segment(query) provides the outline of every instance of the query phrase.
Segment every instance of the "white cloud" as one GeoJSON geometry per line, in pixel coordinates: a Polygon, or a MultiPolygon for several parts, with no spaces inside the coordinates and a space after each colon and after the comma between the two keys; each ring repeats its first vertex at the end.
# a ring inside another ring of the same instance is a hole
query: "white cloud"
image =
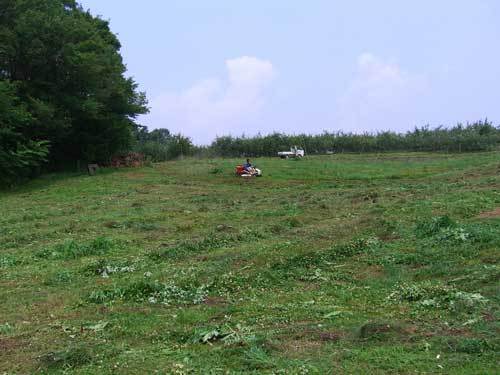
{"type": "Polygon", "coordinates": [[[151,105],[151,112],[146,123],[152,128],[165,127],[175,132],[180,132],[191,137],[198,143],[208,143],[218,135],[235,134],[239,135],[244,132],[246,127],[259,113],[265,102],[267,90],[275,75],[275,70],[271,62],[253,57],[244,56],[226,61],[227,76],[224,80],[215,78],[202,80],[191,87],[179,93],[165,93],[152,100],[151,105]]]}
{"type": "Polygon", "coordinates": [[[404,70],[397,64],[385,61],[369,53],[364,53],[358,57],[356,74],[345,93],[337,102],[337,122],[335,128],[346,131],[360,132],[368,130],[396,130],[400,131],[409,129],[415,125],[421,125],[423,115],[420,106],[420,97],[428,92],[428,84],[425,76],[414,74],[404,70]]]}

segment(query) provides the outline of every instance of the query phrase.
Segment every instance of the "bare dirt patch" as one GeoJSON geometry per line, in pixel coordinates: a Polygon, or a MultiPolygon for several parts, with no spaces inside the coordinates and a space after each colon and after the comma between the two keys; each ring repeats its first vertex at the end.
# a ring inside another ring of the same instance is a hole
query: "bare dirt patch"
{"type": "Polygon", "coordinates": [[[490,211],[484,212],[477,216],[477,218],[481,218],[485,219],[492,218],[499,218],[500,216],[500,207],[499,207],[492,211],[490,211]]]}
{"type": "Polygon", "coordinates": [[[371,279],[375,279],[380,278],[384,276],[384,270],[382,266],[374,265],[372,266],[368,266],[364,268],[361,272],[357,274],[356,278],[359,280],[371,279]]]}
{"type": "Polygon", "coordinates": [[[3,338],[5,339],[0,338],[0,352],[7,352],[12,351],[24,345],[24,343],[21,339],[15,338],[3,338]]]}
{"type": "Polygon", "coordinates": [[[143,173],[139,172],[130,172],[126,174],[125,173],[125,177],[127,177],[129,179],[142,179],[146,177],[147,176],[143,173]]]}
{"type": "Polygon", "coordinates": [[[206,305],[211,306],[223,306],[227,304],[227,302],[224,298],[220,297],[207,297],[204,301],[203,303],[206,305]]]}
{"type": "Polygon", "coordinates": [[[345,336],[344,332],[339,331],[335,331],[333,332],[320,332],[319,334],[319,338],[321,341],[332,342],[338,341],[344,337],[345,336]]]}
{"type": "Polygon", "coordinates": [[[287,355],[291,357],[300,357],[309,353],[318,351],[321,348],[322,344],[320,341],[312,341],[306,340],[300,339],[302,340],[292,340],[284,341],[279,345],[279,349],[287,355]]]}
{"type": "Polygon", "coordinates": [[[440,335],[443,336],[455,336],[472,337],[474,336],[472,331],[470,329],[466,328],[445,328],[441,330],[440,335]]]}

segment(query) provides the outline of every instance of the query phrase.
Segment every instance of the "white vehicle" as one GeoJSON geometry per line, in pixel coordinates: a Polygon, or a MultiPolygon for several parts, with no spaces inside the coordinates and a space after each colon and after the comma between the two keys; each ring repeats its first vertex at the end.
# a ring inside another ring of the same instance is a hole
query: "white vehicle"
{"type": "Polygon", "coordinates": [[[300,158],[304,156],[305,154],[304,150],[302,149],[297,148],[297,146],[293,146],[289,151],[278,152],[278,156],[283,159],[294,158],[300,158]]]}

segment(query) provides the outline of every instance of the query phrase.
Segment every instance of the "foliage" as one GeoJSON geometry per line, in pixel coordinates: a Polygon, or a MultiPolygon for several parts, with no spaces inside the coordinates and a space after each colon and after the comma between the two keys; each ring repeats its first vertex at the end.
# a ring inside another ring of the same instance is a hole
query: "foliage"
{"type": "Polygon", "coordinates": [[[256,340],[255,336],[248,327],[244,327],[240,323],[233,327],[227,324],[220,327],[213,327],[198,329],[196,330],[192,341],[196,343],[199,342],[205,344],[220,341],[225,345],[246,345],[256,340]]]}
{"type": "Polygon", "coordinates": [[[9,185],[35,175],[39,170],[42,164],[47,161],[47,157],[49,152],[49,143],[45,141],[35,141],[30,138],[23,137],[22,132],[33,123],[33,118],[27,110],[26,106],[15,96],[15,85],[7,81],[0,81],[0,186],[9,185]]]}
{"type": "MultiPolygon", "coordinates": [[[[28,155],[20,163],[27,169],[38,167],[47,156],[46,142],[51,142],[49,158],[52,165],[63,165],[74,160],[105,161],[116,152],[128,149],[131,144],[135,116],[147,112],[145,95],[137,91],[137,84],[131,79],[124,76],[126,69],[120,55],[120,44],[116,36],[110,31],[108,22],[85,11],[76,1],[60,0],[2,0],[0,8],[0,130],[0,162],[7,157],[15,159],[17,154],[28,155]]],[[[27,175],[23,172],[11,167],[14,176],[27,175]]]]}
{"type": "Polygon", "coordinates": [[[205,152],[225,157],[256,156],[276,156],[277,152],[287,150],[294,144],[304,148],[307,154],[323,154],[329,152],[339,153],[351,152],[428,151],[463,152],[482,151],[496,149],[500,144],[500,129],[487,120],[465,125],[459,124],[451,128],[439,127],[432,129],[427,126],[415,129],[406,133],[398,133],[387,131],[374,134],[370,133],[359,134],[339,132],[325,132],[319,135],[309,135],[305,134],[291,135],[276,133],[265,136],[243,137],[222,136],[217,138],[205,152]]]}
{"type": "Polygon", "coordinates": [[[140,129],[136,134],[136,143],[134,147],[135,151],[144,154],[147,158],[153,162],[159,162],[176,159],[176,158],[193,155],[195,148],[190,139],[180,134],[172,135],[168,129],[156,129],[150,132],[149,133],[147,127],[141,127],[140,129]]]}

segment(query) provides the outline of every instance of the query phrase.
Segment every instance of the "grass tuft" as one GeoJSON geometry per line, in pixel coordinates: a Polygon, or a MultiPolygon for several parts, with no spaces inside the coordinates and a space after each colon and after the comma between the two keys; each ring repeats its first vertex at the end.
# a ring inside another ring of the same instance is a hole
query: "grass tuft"
{"type": "Polygon", "coordinates": [[[203,285],[199,286],[189,286],[181,287],[174,284],[160,283],[156,281],[141,281],[122,287],[116,287],[112,289],[107,289],[94,291],[88,296],[87,300],[92,303],[100,304],[119,300],[140,303],[146,302],[152,304],[170,305],[195,304],[199,304],[203,302],[208,295],[207,286],[203,285]]]}
{"type": "Polygon", "coordinates": [[[80,347],[71,347],[62,351],[54,352],[50,352],[38,358],[42,364],[42,365],[50,369],[59,368],[71,369],[83,366],[91,362],[93,357],[90,351],[85,347],[78,346],[80,347]]]}
{"type": "Polygon", "coordinates": [[[115,243],[113,240],[103,237],[98,237],[90,242],[82,244],[72,240],[67,241],[52,248],[45,249],[35,254],[35,257],[39,259],[66,259],[66,260],[98,255],[103,255],[115,248],[115,243]]]}

